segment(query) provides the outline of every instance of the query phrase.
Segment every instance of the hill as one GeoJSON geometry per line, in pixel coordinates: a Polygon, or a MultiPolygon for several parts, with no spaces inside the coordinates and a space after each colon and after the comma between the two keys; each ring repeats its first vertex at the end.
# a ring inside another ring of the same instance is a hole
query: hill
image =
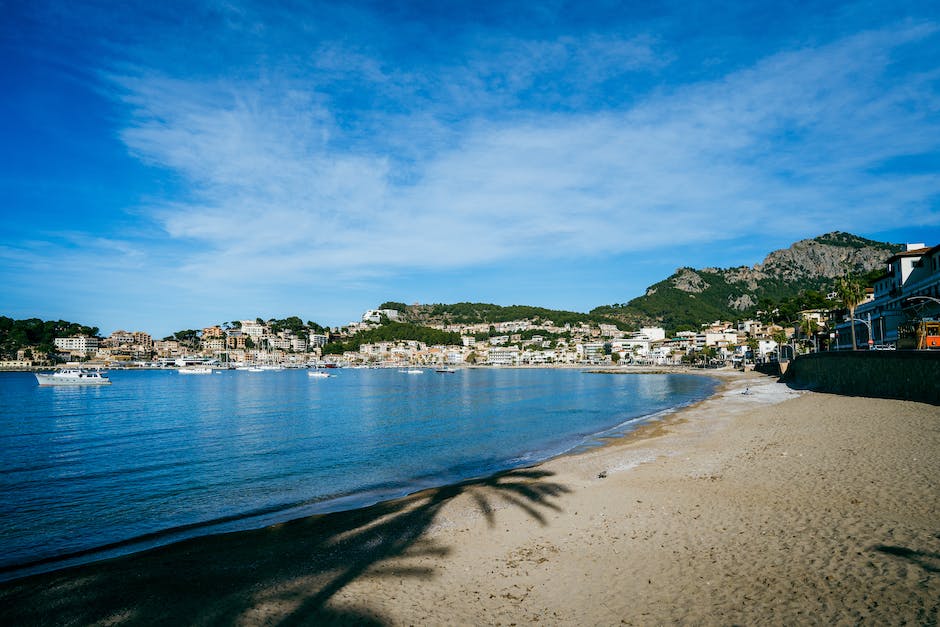
{"type": "Polygon", "coordinates": [[[901,245],[878,242],[842,232],[833,232],[811,239],[802,240],[785,249],[772,252],[760,263],[752,267],[694,269],[684,266],[666,279],[649,287],[645,294],[626,303],[601,306],[592,310],[590,314],[615,318],[629,325],[656,323],[671,329],[690,327],[720,319],[731,320],[755,316],[758,310],[771,308],[786,301],[795,309],[800,305],[814,306],[819,305],[823,295],[832,290],[838,278],[848,275],[870,279],[881,270],[887,257],[903,249],[901,245]]]}
{"type": "Polygon", "coordinates": [[[487,303],[425,304],[406,305],[398,302],[385,302],[378,309],[393,309],[400,312],[400,321],[420,325],[478,324],[482,323],[495,324],[517,320],[529,320],[535,322],[550,322],[558,326],[569,324],[575,325],[583,323],[592,324],[612,324],[624,328],[626,323],[622,320],[601,314],[575,312],[520,305],[502,306],[487,303]]]}
{"type": "Polygon", "coordinates": [[[98,327],[91,327],[72,322],[62,320],[54,321],[46,321],[36,318],[17,320],[4,316],[0,316],[0,359],[14,359],[18,350],[29,347],[36,347],[40,355],[54,352],[54,338],[77,335],[98,336],[99,332],[98,327]]]}

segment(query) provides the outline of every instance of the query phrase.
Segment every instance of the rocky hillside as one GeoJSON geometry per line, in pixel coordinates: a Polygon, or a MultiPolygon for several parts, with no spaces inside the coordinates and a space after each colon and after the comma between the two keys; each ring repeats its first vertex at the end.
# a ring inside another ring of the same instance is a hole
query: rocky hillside
{"type": "Polygon", "coordinates": [[[825,293],[832,289],[837,278],[848,275],[863,276],[880,270],[886,258],[903,248],[899,245],[877,242],[841,232],[833,232],[812,239],[802,240],[785,249],[771,252],[763,262],[751,267],[693,269],[688,267],[680,268],[670,277],[648,288],[645,294],[627,303],[600,307],[592,310],[591,314],[614,317],[630,324],[658,323],[670,328],[693,326],[718,319],[736,319],[754,314],[761,304],[796,297],[801,291],[814,290],[825,293]]]}

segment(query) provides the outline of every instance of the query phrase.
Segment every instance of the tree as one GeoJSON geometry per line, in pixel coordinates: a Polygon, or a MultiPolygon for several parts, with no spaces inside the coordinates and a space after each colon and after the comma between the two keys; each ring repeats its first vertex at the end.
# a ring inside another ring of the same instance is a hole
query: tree
{"type": "Polygon", "coordinates": [[[813,345],[816,350],[818,350],[815,344],[815,340],[816,336],[819,331],[819,324],[814,318],[804,317],[800,324],[800,329],[804,336],[814,341],[813,345]]]}
{"type": "Polygon", "coordinates": [[[782,356],[781,347],[785,345],[787,341],[787,336],[785,331],[781,329],[773,333],[772,338],[777,344],[777,350],[778,360],[782,356]]]}
{"type": "Polygon", "coordinates": [[[752,358],[756,363],[759,346],[759,341],[755,338],[751,337],[747,339],[746,344],[748,348],[752,354],[752,358]]]}
{"type": "Polygon", "coordinates": [[[852,350],[857,350],[856,342],[855,319],[855,308],[863,301],[865,294],[865,290],[863,285],[857,279],[849,277],[841,277],[836,286],[836,291],[843,304],[849,311],[851,326],[852,350]]]}

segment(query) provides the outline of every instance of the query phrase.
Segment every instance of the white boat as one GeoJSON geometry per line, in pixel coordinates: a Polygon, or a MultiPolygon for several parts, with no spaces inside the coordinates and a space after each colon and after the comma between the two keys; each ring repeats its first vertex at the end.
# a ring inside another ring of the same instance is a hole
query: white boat
{"type": "Polygon", "coordinates": [[[436,370],[437,373],[454,373],[457,371],[456,370],[450,367],[442,367],[437,369],[436,370]]]}
{"type": "Polygon", "coordinates": [[[198,374],[202,375],[207,374],[212,374],[213,371],[211,367],[207,366],[189,366],[187,367],[179,368],[178,371],[181,374],[198,374]]]}
{"type": "Polygon", "coordinates": [[[39,386],[79,386],[110,385],[112,381],[98,370],[93,370],[78,368],[64,368],[51,373],[35,373],[39,386]]]}
{"type": "Polygon", "coordinates": [[[335,376],[323,371],[317,370],[313,370],[308,372],[308,377],[315,378],[327,378],[335,376]]]}
{"type": "Polygon", "coordinates": [[[423,374],[425,370],[419,369],[409,369],[405,371],[408,374],[423,374]]]}

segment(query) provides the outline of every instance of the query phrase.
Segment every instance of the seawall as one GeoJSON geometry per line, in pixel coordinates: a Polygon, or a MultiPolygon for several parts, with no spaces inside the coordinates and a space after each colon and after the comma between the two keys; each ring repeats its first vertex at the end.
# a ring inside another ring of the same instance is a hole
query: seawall
{"type": "Polygon", "coordinates": [[[818,391],[857,396],[902,399],[940,404],[940,351],[845,351],[816,353],[800,356],[791,363],[781,379],[793,387],[818,391]]]}

